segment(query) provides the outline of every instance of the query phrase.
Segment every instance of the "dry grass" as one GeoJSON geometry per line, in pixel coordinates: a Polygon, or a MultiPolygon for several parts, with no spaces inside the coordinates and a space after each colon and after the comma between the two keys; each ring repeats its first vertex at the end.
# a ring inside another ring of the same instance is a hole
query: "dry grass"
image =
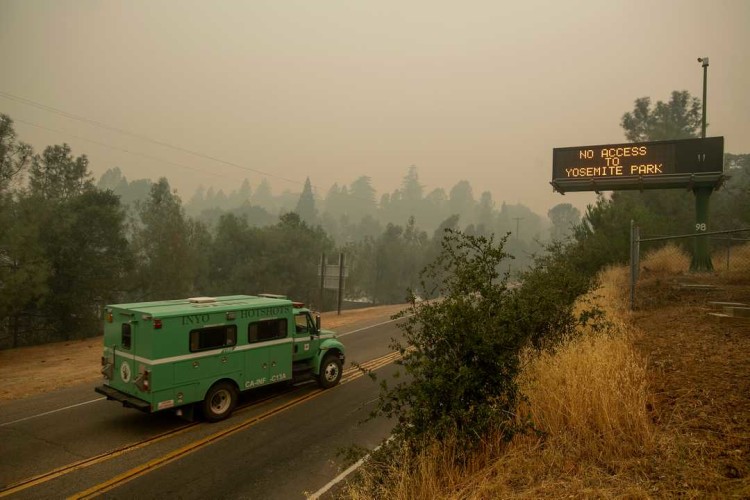
{"type": "Polygon", "coordinates": [[[614,460],[625,456],[629,457],[652,448],[652,427],[647,411],[646,363],[635,351],[627,334],[617,331],[611,333],[580,337],[571,341],[555,352],[544,352],[532,358],[524,370],[520,382],[521,391],[528,397],[528,409],[535,427],[565,447],[568,452],[585,459],[614,460]]]}
{"type": "MultiPolygon", "coordinates": [[[[480,450],[467,463],[457,464],[456,458],[460,451],[450,438],[444,444],[434,443],[417,456],[412,456],[408,450],[401,450],[394,462],[385,465],[388,479],[386,487],[366,470],[359,484],[351,487],[345,494],[353,498],[490,498],[556,496],[565,491],[577,495],[615,491],[632,496],[646,496],[646,489],[629,481],[623,487],[622,470],[629,470],[655,446],[653,428],[647,410],[646,362],[634,349],[630,340],[632,333],[622,321],[615,321],[603,332],[586,331],[554,351],[524,355],[524,367],[519,383],[526,400],[519,410],[519,418],[530,418],[538,434],[519,435],[507,445],[498,437],[489,437],[480,450]],[[412,468],[402,467],[403,463],[413,464],[412,468]]],[[[608,309],[622,293],[623,271],[613,268],[601,274],[602,288],[581,301],[608,309]]]]}
{"type": "Polygon", "coordinates": [[[430,499],[446,497],[446,492],[457,490],[465,483],[467,477],[475,476],[488,466],[486,458],[494,455],[486,451],[475,454],[472,460],[462,466],[456,466],[461,451],[455,441],[448,439],[441,443],[433,443],[420,453],[416,454],[405,446],[395,451],[396,460],[375,464],[382,469],[392,482],[385,484],[380,483],[370,467],[364,467],[360,484],[346,490],[346,497],[358,500],[369,500],[373,498],[386,498],[395,500],[430,499]],[[401,464],[414,464],[414,467],[406,468],[401,464]]]}
{"type": "Polygon", "coordinates": [[[611,325],[602,332],[585,331],[553,352],[526,355],[520,385],[527,398],[519,410],[519,417],[529,415],[539,434],[517,435],[509,444],[492,435],[465,464],[454,459],[462,454],[453,441],[434,443],[417,456],[403,448],[391,462],[363,470],[358,483],[351,484],[343,494],[356,499],[370,498],[423,499],[604,497],[647,498],[679,497],[696,498],[750,498],[750,358],[750,323],[718,323],[707,314],[706,300],[750,301],[750,251],[749,245],[732,251],[738,266],[704,279],[721,284],[737,283],[706,295],[677,295],[669,283],[689,268],[689,257],[673,245],[648,254],[643,260],[648,301],[663,305],[635,312],[628,310],[628,269],[614,266],[601,272],[599,289],[580,300],[579,310],[594,304],[605,311],[611,325]],[[657,301],[657,295],[668,295],[669,300],[657,301]]]}
{"type": "Polygon", "coordinates": [[[623,309],[619,306],[626,301],[629,291],[629,275],[624,267],[618,266],[610,266],[599,272],[600,287],[589,295],[593,297],[600,297],[597,303],[608,315],[616,317],[623,309]]]}
{"type": "Polygon", "coordinates": [[[521,384],[528,399],[525,406],[541,436],[534,434],[519,435],[508,445],[498,437],[490,437],[466,463],[460,463],[455,459],[462,454],[453,440],[433,444],[416,456],[404,447],[396,453],[396,459],[384,465],[389,481],[384,485],[366,468],[359,484],[350,487],[345,496],[357,499],[376,498],[413,499],[460,498],[558,497],[563,494],[609,496],[623,494],[630,497],[648,496],[648,485],[633,482],[633,471],[639,469],[644,455],[654,447],[653,427],[646,410],[646,387],[645,364],[626,339],[602,334],[573,341],[554,354],[544,354],[529,360],[521,384]],[[402,464],[414,464],[408,468],[402,464]]]}
{"type": "Polygon", "coordinates": [[[673,243],[670,243],[660,248],[647,253],[642,259],[642,269],[647,272],[658,274],[675,275],[684,273],[688,271],[690,267],[691,258],[685,251],[673,243]]]}
{"type": "MultiPolygon", "coordinates": [[[[668,244],[645,255],[641,263],[641,268],[646,277],[657,276],[664,276],[673,277],[687,273],[690,269],[691,257],[687,252],[673,243],[668,244]]],[[[750,243],[729,248],[729,259],[726,249],[715,250],[712,255],[712,262],[714,269],[718,276],[730,282],[746,282],[750,277],[750,243]]]]}

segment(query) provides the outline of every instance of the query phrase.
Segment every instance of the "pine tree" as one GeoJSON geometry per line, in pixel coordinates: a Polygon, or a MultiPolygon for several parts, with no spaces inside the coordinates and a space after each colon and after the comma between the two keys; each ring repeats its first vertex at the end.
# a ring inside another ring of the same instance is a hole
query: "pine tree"
{"type": "Polygon", "coordinates": [[[302,220],[312,227],[317,221],[317,212],[315,206],[315,202],[309,177],[306,180],[306,181],[295,210],[302,220]]]}

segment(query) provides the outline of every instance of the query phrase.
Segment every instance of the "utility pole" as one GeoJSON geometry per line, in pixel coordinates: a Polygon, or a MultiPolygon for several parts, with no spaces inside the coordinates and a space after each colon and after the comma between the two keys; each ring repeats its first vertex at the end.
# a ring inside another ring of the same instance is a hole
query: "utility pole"
{"type": "Polygon", "coordinates": [[[320,302],[318,308],[320,312],[324,312],[325,283],[326,267],[326,257],[324,252],[321,256],[320,273],[320,291],[319,296],[320,302]]]}
{"type": "Polygon", "coordinates": [[[339,258],[339,274],[337,304],[337,314],[340,316],[341,312],[344,290],[345,261],[344,253],[340,253],[339,258]]]}

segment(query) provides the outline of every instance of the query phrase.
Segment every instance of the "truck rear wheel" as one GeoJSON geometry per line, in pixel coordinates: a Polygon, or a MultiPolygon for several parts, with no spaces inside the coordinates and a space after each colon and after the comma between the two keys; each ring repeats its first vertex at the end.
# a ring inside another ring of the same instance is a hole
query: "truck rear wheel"
{"type": "Polygon", "coordinates": [[[342,375],[342,364],[337,354],[331,353],[325,356],[322,363],[321,362],[318,378],[318,384],[324,389],[332,387],[338,384],[342,375]]]}
{"type": "Polygon", "coordinates": [[[236,404],[238,398],[236,390],[234,386],[226,382],[219,382],[211,387],[206,395],[202,405],[203,414],[206,419],[211,422],[216,422],[228,418],[231,414],[236,404]]]}

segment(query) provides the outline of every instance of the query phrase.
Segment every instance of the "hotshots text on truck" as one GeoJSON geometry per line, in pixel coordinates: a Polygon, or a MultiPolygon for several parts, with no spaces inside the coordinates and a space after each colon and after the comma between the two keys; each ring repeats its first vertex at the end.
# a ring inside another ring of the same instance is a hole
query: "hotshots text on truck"
{"type": "Polygon", "coordinates": [[[314,376],[321,387],[328,388],[338,384],[341,377],[345,351],[333,332],[320,329],[320,318],[302,305],[279,295],[262,294],[257,296],[198,297],[180,300],[111,305],[104,309],[104,350],[101,369],[106,382],[94,390],[110,399],[121,402],[126,406],[149,412],[174,409],[180,414],[197,406],[208,421],[220,421],[232,413],[241,391],[281,382],[289,382],[307,376],[314,376]]]}

